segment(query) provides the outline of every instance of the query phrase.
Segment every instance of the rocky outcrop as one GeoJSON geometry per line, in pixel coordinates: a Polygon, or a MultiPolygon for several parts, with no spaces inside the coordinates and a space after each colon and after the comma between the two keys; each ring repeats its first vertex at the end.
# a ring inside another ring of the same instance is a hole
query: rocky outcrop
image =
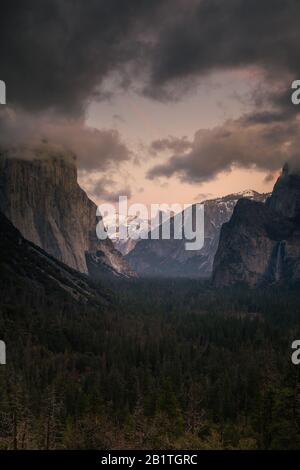
{"type": "Polygon", "coordinates": [[[136,240],[129,238],[126,240],[120,240],[118,239],[114,241],[114,245],[117,250],[124,256],[128,255],[135,247],[140,240],[136,240]]]}
{"type": "Polygon", "coordinates": [[[33,302],[39,302],[44,303],[48,306],[56,302],[62,307],[66,301],[77,305],[82,304],[88,306],[103,306],[111,304],[110,294],[103,289],[96,287],[87,275],[78,272],[60,262],[32,243],[26,240],[5,216],[0,212],[0,276],[1,304],[7,303],[11,305],[24,303],[29,306],[33,302]]]}
{"type": "Polygon", "coordinates": [[[234,208],[238,200],[246,197],[254,200],[265,201],[267,195],[261,194],[250,190],[220,198],[204,201],[204,228],[205,236],[204,245],[201,250],[193,251],[187,251],[185,248],[186,239],[178,240],[172,238],[169,240],[157,240],[151,239],[151,234],[149,234],[148,239],[139,241],[134,248],[126,257],[126,259],[137,273],[142,276],[206,277],[210,277],[212,273],[214,257],[218,246],[220,232],[222,225],[230,219],[234,208]]]}
{"type": "Polygon", "coordinates": [[[300,216],[300,176],[289,171],[289,166],[286,164],[283,169],[281,177],[277,181],[274,187],[273,193],[266,203],[267,207],[271,209],[279,214],[284,217],[292,219],[300,216]]]}
{"type": "MultiPolygon", "coordinates": [[[[96,224],[100,222],[96,217],[96,206],[77,183],[77,170],[73,155],[66,155],[52,149],[36,148],[31,152],[31,159],[22,159],[15,156],[11,157],[11,152],[2,152],[0,159],[0,209],[20,231],[24,237],[43,249],[48,253],[69,266],[81,272],[88,273],[87,257],[97,253],[102,253],[101,262],[114,275],[131,276],[132,271],[109,239],[101,241],[96,238],[96,224]]],[[[101,272],[103,266],[98,266],[101,272]]]]}
{"type": "Polygon", "coordinates": [[[253,286],[283,282],[293,283],[300,280],[300,176],[289,173],[289,169],[286,165],[275,186],[272,194],[265,204],[247,200],[241,200],[237,203],[230,221],[222,226],[218,249],[214,260],[213,281],[214,285],[218,287],[241,283],[253,286]]]}

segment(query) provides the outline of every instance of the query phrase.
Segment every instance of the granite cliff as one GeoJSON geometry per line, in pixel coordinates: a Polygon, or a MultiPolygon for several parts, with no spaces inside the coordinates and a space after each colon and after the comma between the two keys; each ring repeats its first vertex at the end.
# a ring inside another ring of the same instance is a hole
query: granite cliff
{"type": "Polygon", "coordinates": [[[213,282],[216,287],[226,286],[241,283],[251,286],[256,286],[261,284],[286,283],[297,283],[300,279],[300,176],[292,173],[287,164],[283,169],[282,174],[276,183],[272,194],[265,203],[246,200],[238,201],[230,221],[222,226],[218,249],[214,261],[213,282]]]}
{"type": "MultiPolygon", "coordinates": [[[[0,209],[20,232],[27,239],[70,267],[87,274],[90,259],[97,259],[97,277],[104,273],[109,273],[128,277],[134,274],[121,255],[114,247],[110,239],[102,241],[97,239],[95,229],[98,222],[96,215],[96,206],[79,186],[77,180],[77,171],[74,156],[62,154],[58,151],[41,148],[31,149],[31,159],[21,158],[9,152],[2,151],[0,155],[0,209]]],[[[95,274],[95,263],[93,271],[95,274]]]]}

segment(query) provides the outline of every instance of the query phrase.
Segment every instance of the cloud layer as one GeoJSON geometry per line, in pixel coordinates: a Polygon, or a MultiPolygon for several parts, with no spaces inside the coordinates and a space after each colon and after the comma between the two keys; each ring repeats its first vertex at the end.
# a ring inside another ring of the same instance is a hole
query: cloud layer
{"type": "Polygon", "coordinates": [[[0,147],[5,148],[17,147],[24,148],[28,148],[36,146],[41,143],[50,145],[54,144],[61,148],[62,152],[68,151],[76,155],[78,168],[81,170],[91,171],[106,170],[123,162],[128,161],[131,157],[131,152],[121,138],[118,131],[109,129],[95,129],[85,126],[83,121],[79,120],[70,120],[63,118],[51,117],[47,114],[36,117],[26,112],[21,111],[8,108],[4,108],[0,110],[0,147]]]}
{"type": "Polygon", "coordinates": [[[228,121],[222,126],[209,130],[200,130],[196,132],[190,151],[186,153],[175,153],[163,164],[155,165],[148,173],[148,178],[178,176],[181,180],[193,183],[202,183],[213,179],[221,172],[231,171],[233,167],[252,168],[272,172],[283,166],[286,161],[298,159],[300,144],[300,120],[293,118],[286,121],[265,121],[257,122],[251,119],[252,115],[228,121]]]}
{"type": "Polygon", "coordinates": [[[89,100],[101,97],[103,79],[114,70],[122,72],[125,84],[126,73],[125,66],[133,59],[138,62],[140,54],[139,37],[144,25],[143,21],[154,13],[159,0],[132,0],[128,1],[80,0],[29,0],[22,2],[15,0],[3,0],[1,4],[0,27],[0,53],[2,78],[9,86],[8,102],[33,111],[53,109],[64,114],[80,114],[89,100]]]}
{"type": "Polygon", "coordinates": [[[94,131],[84,127],[84,112],[89,102],[107,98],[106,80],[110,80],[114,90],[113,76],[118,78],[118,86],[125,88],[131,87],[149,97],[159,100],[176,99],[209,74],[234,69],[243,72],[253,69],[261,70],[263,92],[253,97],[257,110],[234,121],[228,121],[218,128],[198,131],[193,141],[168,137],[152,143],[151,153],[158,155],[167,150],[173,153],[167,162],[154,166],[148,173],[149,178],[178,176],[185,181],[200,182],[214,178],[220,171],[227,171],[234,166],[254,167],[271,172],[279,168],[286,159],[298,160],[299,129],[296,108],[292,106],[290,98],[290,83],[300,77],[299,47],[300,37],[299,19],[300,5],[299,0],[198,0],[88,0],[29,0],[25,2],[2,0],[1,5],[0,28],[0,46],[1,76],[8,84],[7,102],[19,113],[24,122],[11,131],[8,115],[0,117],[0,138],[6,139],[13,134],[15,143],[29,133],[55,140],[78,153],[80,165],[86,170],[105,169],[109,162],[119,163],[130,159],[130,153],[118,134],[109,130],[94,131]],[[35,121],[27,117],[34,113],[35,121]]]}
{"type": "Polygon", "coordinates": [[[0,37],[1,76],[9,85],[9,102],[34,110],[55,109],[64,113],[76,113],[81,111],[89,100],[104,97],[103,80],[113,72],[121,74],[123,86],[128,86],[139,77],[143,83],[144,92],[157,98],[165,96],[177,86],[182,91],[181,81],[197,79],[213,71],[254,66],[264,69],[271,80],[286,75],[296,75],[299,71],[299,45],[300,33],[298,21],[300,13],[300,3],[296,0],[196,0],[132,0],[128,1],[118,0],[75,0],[29,0],[25,2],[3,0],[1,4],[0,37]]]}

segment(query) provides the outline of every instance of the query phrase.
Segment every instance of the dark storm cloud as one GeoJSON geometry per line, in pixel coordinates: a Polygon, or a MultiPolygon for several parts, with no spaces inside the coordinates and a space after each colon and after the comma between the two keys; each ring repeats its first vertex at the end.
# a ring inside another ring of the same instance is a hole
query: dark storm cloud
{"type": "MultiPolygon", "coordinates": [[[[300,0],[158,0],[25,0],[2,0],[0,22],[0,46],[1,78],[7,82],[7,99],[9,104],[35,114],[38,123],[39,113],[53,113],[79,119],[77,123],[65,124],[66,135],[80,147],[76,134],[82,138],[82,142],[101,140],[104,157],[99,156],[98,151],[83,151],[84,168],[93,170],[98,163],[104,167],[109,158],[118,162],[127,159],[129,154],[116,135],[85,133],[83,120],[79,120],[89,101],[107,97],[113,90],[107,90],[104,85],[106,77],[118,76],[120,86],[127,88],[133,85],[150,97],[162,100],[174,98],[208,74],[225,70],[258,68],[264,78],[263,94],[256,112],[209,131],[198,131],[190,148],[175,148],[176,143],[163,138],[159,145],[173,151],[173,156],[166,162],[150,170],[149,177],[178,175],[182,179],[190,181],[202,181],[213,178],[218,172],[229,170],[232,166],[255,167],[272,171],[279,167],[286,158],[297,159],[299,144],[298,133],[297,108],[291,105],[291,81],[300,77],[299,26],[300,0]]],[[[52,135],[62,137],[63,132],[58,129],[52,135]]],[[[25,133],[20,125],[20,134],[25,133]]]]}
{"type": "Polygon", "coordinates": [[[87,174],[81,175],[81,179],[91,198],[97,201],[98,200],[114,203],[118,202],[120,196],[127,196],[129,200],[132,196],[132,192],[128,184],[121,187],[118,186],[114,179],[110,177],[104,176],[93,178],[93,175],[87,174]]]}
{"type": "Polygon", "coordinates": [[[114,0],[28,0],[24,1],[12,0],[2,0],[0,20],[0,44],[1,78],[8,84],[8,100],[10,104],[17,104],[31,110],[42,110],[53,108],[65,113],[79,113],[88,99],[101,97],[101,82],[109,72],[121,68],[133,59],[138,62],[140,57],[139,36],[145,28],[144,20],[155,14],[155,10],[160,1],[156,0],[132,0],[128,1],[114,0]]]}
{"type": "Polygon", "coordinates": [[[277,122],[282,122],[283,118],[282,113],[277,111],[262,111],[260,112],[254,112],[245,116],[244,120],[245,124],[265,124],[277,122]]]}
{"type": "Polygon", "coordinates": [[[169,136],[169,137],[152,141],[149,148],[151,155],[158,155],[162,152],[169,151],[179,153],[187,151],[192,148],[192,144],[186,137],[178,138],[173,136],[169,136]]]}
{"type": "Polygon", "coordinates": [[[298,120],[293,119],[282,122],[253,122],[245,116],[239,119],[227,121],[221,126],[208,130],[200,130],[196,132],[191,150],[186,154],[175,154],[164,163],[155,166],[149,170],[147,175],[149,179],[177,176],[183,181],[194,183],[202,183],[213,179],[221,172],[231,171],[232,167],[241,168],[254,168],[271,173],[281,167],[287,161],[293,161],[293,167],[296,167],[296,163],[299,159],[300,137],[298,120]]]}
{"type": "MultiPolygon", "coordinates": [[[[26,112],[19,110],[17,113],[14,109],[4,108],[0,110],[0,148],[9,149],[21,148],[15,156],[30,158],[30,148],[33,152],[32,159],[35,155],[35,149],[42,146],[46,154],[47,146],[50,154],[54,146],[64,155],[68,155],[69,151],[76,156],[78,169],[83,170],[92,171],[99,170],[106,170],[112,165],[116,165],[128,160],[132,157],[131,152],[123,141],[118,131],[109,129],[96,129],[85,126],[83,122],[79,120],[70,120],[63,118],[50,119],[48,115],[41,115],[37,118],[26,112]]],[[[10,150],[9,155],[13,156],[15,152],[10,150]]]]}
{"type": "Polygon", "coordinates": [[[147,174],[150,179],[161,176],[169,177],[177,175],[181,180],[198,183],[213,179],[222,171],[229,171],[234,167],[255,168],[267,171],[271,174],[287,161],[292,162],[294,168],[299,167],[299,122],[297,118],[299,109],[291,104],[291,82],[300,77],[300,55],[299,51],[300,31],[298,24],[300,13],[300,2],[296,0],[201,0],[183,17],[177,17],[160,33],[159,45],[152,59],[152,73],[146,92],[151,96],[164,99],[168,89],[176,88],[176,84],[204,76],[212,72],[230,69],[246,69],[254,67],[262,71],[264,81],[262,92],[253,97],[253,101],[257,106],[257,110],[210,130],[199,130],[195,135],[192,149],[186,154],[177,151],[164,163],[154,166],[147,174]]]}
{"type": "Polygon", "coordinates": [[[29,109],[36,110],[54,109],[71,113],[80,112],[89,100],[107,96],[102,82],[112,71],[122,75],[122,86],[129,87],[132,80],[143,79],[145,94],[164,99],[174,87],[183,90],[182,82],[200,77],[212,71],[239,67],[256,66],[265,69],[271,81],[279,74],[296,75],[299,70],[299,48],[300,32],[298,22],[300,14],[300,2],[296,0],[193,0],[187,2],[183,0],[25,0],[2,0],[0,22],[0,45],[1,77],[8,85],[8,100],[29,109]]]}
{"type": "Polygon", "coordinates": [[[289,72],[295,75],[299,70],[299,45],[300,33],[299,26],[300,4],[298,0],[201,0],[195,4],[193,8],[184,15],[174,15],[174,19],[161,32],[159,39],[159,46],[155,49],[152,65],[152,80],[150,85],[160,87],[172,80],[195,75],[203,75],[214,70],[240,67],[255,66],[262,67],[268,71],[271,78],[273,74],[289,72]]]}

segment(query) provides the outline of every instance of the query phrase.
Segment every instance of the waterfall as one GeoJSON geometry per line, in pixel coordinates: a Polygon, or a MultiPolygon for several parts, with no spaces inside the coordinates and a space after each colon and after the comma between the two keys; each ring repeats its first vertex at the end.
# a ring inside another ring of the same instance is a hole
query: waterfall
{"type": "Polygon", "coordinates": [[[281,280],[282,276],[283,264],[284,254],[284,250],[285,246],[284,241],[280,241],[277,245],[275,260],[274,274],[274,278],[276,282],[281,280]]]}

